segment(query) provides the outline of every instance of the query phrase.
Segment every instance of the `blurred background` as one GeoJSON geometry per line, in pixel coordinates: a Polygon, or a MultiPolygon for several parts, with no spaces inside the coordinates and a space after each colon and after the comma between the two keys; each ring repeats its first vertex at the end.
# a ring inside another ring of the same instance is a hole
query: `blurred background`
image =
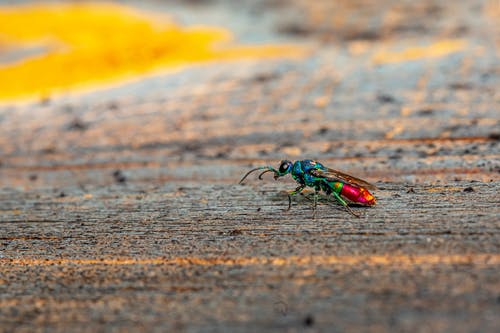
{"type": "Polygon", "coordinates": [[[43,98],[58,92],[69,92],[99,84],[122,81],[155,71],[210,61],[257,57],[270,57],[301,52],[298,48],[270,45],[260,47],[256,45],[262,43],[267,39],[262,32],[254,31],[254,45],[239,46],[233,43],[233,33],[224,22],[230,14],[231,8],[219,13],[220,23],[216,23],[211,10],[197,22],[192,14],[202,10],[202,4],[192,3],[182,7],[182,2],[162,3],[149,2],[123,3],[101,2],[68,1],[64,2],[28,2],[3,4],[0,13],[1,50],[0,57],[2,83],[0,99],[9,99],[41,96],[43,98]],[[194,13],[190,7],[195,7],[194,13]]]}
{"type": "MultiPolygon", "coordinates": [[[[442,158],[450,153],[442,144],[455,148],[467,144],[463,151],[477,151],[470,138],[495,138],[498,132],[499,1],[468,1],[458,4],[435,1],[301,1],[246,1],[202,0],[196,1],[143,1],[97,2],[75,1],[34,2],[3,1],[0,10],[0,100],[2,104],[2,153],[6,156],[27,156],[21,164],[37,165],[84,164],[105,167],[108,157],[96,157],[97,152],[111,151],[116,164],[128,169],[131,157],[123,155],[125,147],[136,149],[138,163],[151,163],[154,172],[145,177],[135,166],[128,177],[147,181],[174,178],[196,181],[209,175],[221,180],[234,177],[238,172],[230,165],[192,171],[157,168],[179,160],[212,158],[264,160],[273,161],[304,156],[326,160],[336,165],[383,180],[415,181],[478,177],[488,181],[492,174],[479,172],[483,166],[495,174],[496,168],[479,156],[442,158]],[[403,155],[408,159],[393,172],[387,174],[387,158],[397,163],[403,155]],[[428,156],[440,159],[438,168],[421,160],[428,156]],[[373,163],[354,163],[348,158],[369,158],[373,163]],[[155,147],[154,151],[140,157],[143,151],[155,147]],[[433,140],[458,140],[440,142],[437,148],[433,140]]],[[[93,168],[84,167],[88,171],[57,179],[71,185],[78,176],[84,184],[101,178],[85,174],[93,168]]],[[[14,168],[17,174],[2,178],[5,184],[32,184],[14,168]]]]}

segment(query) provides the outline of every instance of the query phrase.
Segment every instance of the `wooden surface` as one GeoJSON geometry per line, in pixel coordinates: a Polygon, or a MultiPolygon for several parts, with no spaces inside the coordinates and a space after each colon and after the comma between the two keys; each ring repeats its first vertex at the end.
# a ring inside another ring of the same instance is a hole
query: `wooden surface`
{"type": "Polygon", "coordinates": [[[310,56],[297,60],[259,60],[198,66],[172,74],[145,79],[125,86],[74,97],[56,98],[29,105],[4,105],[0,110],[0,331],[54,330],[59,331],[229,331],[392,331],[495,332],[500,325],[500,148],[499,144],[500,80],[500,7],[496,1],[468,1],[445,6],[439,1],[405,2],[382,1],[378,7],[366,1],[340,3],[296,1],[291,6],[244,4],[245,10],[271,16],[271,36],[293,38],[311,48],[310,56]],[[277,167],[281,159],[312,158],[377,184],[377,207],[353,207],[362,217],[354,218],[337,205],[322,202],[313,220],[311,202],[299,196],[288,213],[286,192],[295,188],[293,180],[250,177],[244,186],[236,184],[251,167],[270,164],[277,167]],[[417,46],[416,58],[403,59],[400,51],[417,46]],[[458,45],[458,50],[435,54],[444,45],[458,45]]]}

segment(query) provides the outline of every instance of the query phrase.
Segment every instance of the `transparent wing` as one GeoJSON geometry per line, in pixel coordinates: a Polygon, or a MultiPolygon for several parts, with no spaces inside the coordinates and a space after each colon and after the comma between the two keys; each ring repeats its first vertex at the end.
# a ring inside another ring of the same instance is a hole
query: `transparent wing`
{"type": "Polygon", "coordinates": [[[328,168],[325,170],[315,169],[310,171],[310,174],[316,177],[320,177],[324,178],[329,181],[340,181],[354,185],[370,190],[376,190],[377,188],[376,186],[365,181],[361,179],[355,177],[333,169],[328,168]]]}

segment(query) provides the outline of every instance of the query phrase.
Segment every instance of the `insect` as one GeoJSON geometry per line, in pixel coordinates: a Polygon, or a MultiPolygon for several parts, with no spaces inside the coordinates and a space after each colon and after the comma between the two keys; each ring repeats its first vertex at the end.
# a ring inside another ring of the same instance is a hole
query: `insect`
{"type": "Polygon", "coordinates": [[[376,190],[375,186],[363,180],[333,169],[328,168],[316,161],[310,160],[303,160],[292,162],[288,160],[282,160],[278,169],[268,166],[263,166],[252,169],[240,180],[240,184],[246,179],[249,174],[259,170],[265,170],[257,177],[262,180],[262,176],[268,172],[273,172],[275,180],[290,173],[293,178],[299,185],[296,189],[288,194],[289,205],[288,206],[288,211],[291,207],[292,196],[298,194],[307,187],[311,187],[315,189],[314,198],[314,215],[316,210],[318,192],[323,191],[327,196],[331,195],[347,209],[353,216],[360,217],[349,206],[345,198],[350,202],[367,206],[371,206],[376,204],[376,198],[367,190],[376,190]]]}

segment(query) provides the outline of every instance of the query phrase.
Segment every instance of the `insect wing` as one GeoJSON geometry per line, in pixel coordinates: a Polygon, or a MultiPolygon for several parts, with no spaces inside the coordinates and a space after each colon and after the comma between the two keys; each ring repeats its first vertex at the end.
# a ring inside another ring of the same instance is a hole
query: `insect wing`
{"type": "Polygon", "coordinates": [[[328,168],[325,170],[316,169],[310,171],[311,175],[324,178],[329,181],[340,181],[361,187],[370,190],[374,190],[378,188],[374,185],[369,183],[361,179],[355,177],[333,169],[328,168]]]}

